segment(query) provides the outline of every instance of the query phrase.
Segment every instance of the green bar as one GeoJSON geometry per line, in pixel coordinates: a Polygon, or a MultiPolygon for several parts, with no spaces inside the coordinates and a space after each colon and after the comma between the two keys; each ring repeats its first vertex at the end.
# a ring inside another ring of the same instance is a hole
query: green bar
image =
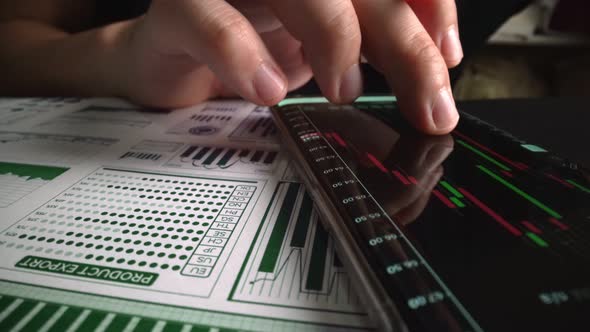
{"type": "Polygon", "coordinates": [[[548,245],[545,241],[535,234],[530,232],[526,232],[526,235],[538,245],[541,247],[548,247],[548,245]]]}
{"type": "Polygon", "coordinates": [[[537,153],[542,152],[546,152],[548,151],[543,148],[532,144],[522,144],[521,146],[526,149],[532,152],[536,152],[537,153]]]}
{"type": "Polygon", "coordinates": [[[52,304],[48,304],[44,307],[38,312],[28,324],[24,326],[23,331],[36,331],[40,329],[44,325],[46,321],[50,319],[53,314],[59,309],[59,305],[52,304]]]}
{"type": "Polygon", "coordinates": [[[1,299],[0,300],[0,312],[1,312],[9,306],[15,299],[14,297],[8,296],[3,295],[1,299]]]}
{"type": "Polygon", "coordinates": [[[573,185],[579,189],[587,193],[590,193],[590,189],[587,188],[577,183],[572,180],[565,180],[569,183],[573,185]]]}
{"type": "Polygon", "coordinates": [[[50,329],[49,332],[61,332],[66,330],[76,319],[82,312],[82,308],[69,307],[59,319],[55,323],[50,329]]]}
{"type": "Polygon", "coordinates": [[[222,153],[224,149],[222,148],[216,148],[208,157],[203,163],[203,165],[209,165],[222,153]]]}
{"type": "Polygon", "coordinates": [[[221,166],[225,166],[227,163],[233,156],[237,151],[236,149],[231,149],[219,160],[218,165],[221,166]]]}
{"type": "Polygon", "coordinates": [[[440,181],[440,184],[451,193],[457,197],[459,198],[463,198],[463,195],[446,181],[440,181]]]}
{"type": "Polygon", "coordinates": [[[538,207],[557,219],[561,219],[562,217],[561,215],[534,198],[505,180],[490,170],[481,165],[476,166],[482,171],[512,190],[538,207]]]}
{"type": "Polygon", "coordinates": [[[22,319],[26,316],[27,313],[32,310],[36,303],[32,301],[25,300],[0,323],[0,331],[8,331],[22,319]]]}
{"type": "Polygon", "coordinates": [[[453,203],[460,208],[466,207],[465,206],[465,205],[461,200],[456,197],[450,197],[450,199],[453,203]]]}
{"type": "MultiPolygon", "coordinates": [[[[323,97],[296,97],[292,98],[287,98],[277,104],[280,107],[296,104],[309,104],[326,103],[330,103],[327,99],[323,97]]],[[[395,96],[361,96],[355,100],[356,103],[379,102],[394,102],[397,100],[395,96]]]]}
{"type": "Polygon", "coordinates": [[[489,156],[475,148],[463,141],[457,139],[456,142],[457,142],[466,148],[477,154],[483,158],[491,162],[506,171],[510,171],[511,169],[489,156]]]}
{"type": "Polygon", "coordinates": [[[155,325],[157,321],[153,319],[147,318],[141,318],[141,319],[135,328],[134,331],[151,331],[152,329],[155,325]]]}
{"type": "Polygon", "coordinates": [[[320,223],[317,223],[316,229],[310,262],[308,274],[306,282],[306,289],[310,290],[321,291],[323,287],[323,283],[325,268],[325,263],[327,254],[328,234],[327,232],[320,223]]]}
{"type": "Polygon", "coordinates": [[[92,311],[86,318],[83,323],[79,326],[77,330],[80,331],[92,331],[98,327],[98,326],[102,320],[106,317],[107,313],[99,311],[92,311]]]}
{"type": "Polygon", "coordinates": [[[175,322],[166,322],[166,324],[163,329],[163,332],[179,332],[182,330],[183,324],[175,322]]]}
{"type": "Polygon", "coordinates": [[[311,198],[307,192],[305,192],[302,201],[298,216],[296,225],[290,243],[291,247],[303,248],[305,246],[305,242],[310,222],[313,205],[311,198]]]}
{"type": "Polygon", "coordinates": [[[16,176],[22,177],[26,177],[30,179],[40,179],[48,181],[52,180],[58,176],[62,174],[68,170],[68,168],[55,167],[35,165],[21,164],[0,162],[0,174],[12,174],[16,176]]]}
{"type": "Polygon", "coordinates": [[[109,325],[106,330],[106,332],[112,332],[123,331],[131,319],[131,316],[121,314],[117,314],[113,319],[109,325]]]}
{"type": "Polygon", "coordinates": [[[261,272],[265,272],[270,273],[274,272],[280,252],[281,247],[285,237],[289,222],[295,203],[300,186],[300,184],[290,183],[278,216],[265,251],[258,270],[261,272]]]}

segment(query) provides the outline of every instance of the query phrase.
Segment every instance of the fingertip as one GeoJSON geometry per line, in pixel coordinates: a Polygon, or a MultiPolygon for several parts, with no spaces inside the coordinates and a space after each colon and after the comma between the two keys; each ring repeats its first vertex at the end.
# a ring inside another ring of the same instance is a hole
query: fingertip
{"type": "Polygon", "coordinates": [[[459,117],[452,94],[450,92],[450,88],[445,87],[434,93],[432,97],[423,96],[423,97],[410,94],[405,94],[403,90],[398,96],[400,109],[411,124],[419,131],[431,135],[442,135],[447,134],[452,131],[458,122],[459,117]]]}
{"type": "Polygon", "coordinates": [[[351,103],[355,100],[362,94],[363,90],[363,79],[361,70],[359,64],[353,64],[349,69],[345,71],[341,78],[338,98],[340,103],[351,103]]]}
{"type": "Polygon", "coordinates": [[[282,74],[275,66],[266,62],[262,62],[258,67],[254,75],[253,85],[260,104],[269,106],[274,105],[281,101],[285,96],[287,92],[287,84],[286,80],[282,74]]]}
{"type": "Polygon", "coordinates": [[[443,57],[448,68],[452,68],[458,65],[462,60],[464,55],[458,32],[455,26],[453,25],[445,32],[441,40],[440,49],[441,54],[443,57]]]}
{"type": "Polygon", "coordinates": [[[438,91],[438,93],[434,97],[434,101],[431,108],[432,124],[430,132],[433,134],[445,134],[454,129],[458,122],[459,116],[452,93],[449,88],[445,87],[438,91]]]}

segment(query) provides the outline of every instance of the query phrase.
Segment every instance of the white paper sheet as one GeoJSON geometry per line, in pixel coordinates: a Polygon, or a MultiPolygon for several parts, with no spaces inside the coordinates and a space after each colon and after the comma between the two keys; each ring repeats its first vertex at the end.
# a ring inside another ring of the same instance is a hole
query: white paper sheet
{"type": "Polygon", "coordinates": [[[2,99],[0,105],[0,279],[0,326],[13,322],[12,327],[67,328],[74,330],[125,328],[165,330],[231,329],[240,330],[362,329],[371,326],[327,235],[319,225],[309,197],[294,175],[285,152],[280,147],[277,133],[268,110],[242,101],[213,101],[185,109],[168,112],[140,109],[119,100],[97,99],[2,99]]]}

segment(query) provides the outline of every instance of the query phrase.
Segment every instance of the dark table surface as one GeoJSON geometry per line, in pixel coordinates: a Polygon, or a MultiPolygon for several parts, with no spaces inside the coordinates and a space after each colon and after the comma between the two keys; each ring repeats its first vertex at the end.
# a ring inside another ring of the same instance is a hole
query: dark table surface
{"type": "Polygon", "coordinates": [[[458,106],[460,110],[467,112],[510,133],[515,136],[526,141],[543,147],[562,157],[581,164],[587,168],[590,167],[590,108],[586,103],[588,98],[548,98],[546,99],[507,99],[459,102],[458,106]]]}

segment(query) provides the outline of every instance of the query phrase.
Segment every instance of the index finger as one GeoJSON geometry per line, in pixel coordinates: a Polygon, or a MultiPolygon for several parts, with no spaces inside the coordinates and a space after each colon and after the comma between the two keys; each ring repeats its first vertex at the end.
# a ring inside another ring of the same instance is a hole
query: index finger
{"type": "Polygon", "coordinates": [[[290,33],[296,38],[302,42],[304,52],[322,92],[330,101],[339,103],[352,102],[362,93],[362,79],[359,64],[361,41],[361,35],[356,13],[350,0],[265,0],[290,33]]]}
{"type": "Polygon", "coordinates": [[[409,121],[420,130],[432,134],[446,134],[456,126],[458,119],[458,114],[451,91],[447,65],[438,48],[410,6],[402,0],[352,0],[360,22],[363,39],[363,51],[370,63],[385,75],[398,99],[401,110],[409,121]]]}

